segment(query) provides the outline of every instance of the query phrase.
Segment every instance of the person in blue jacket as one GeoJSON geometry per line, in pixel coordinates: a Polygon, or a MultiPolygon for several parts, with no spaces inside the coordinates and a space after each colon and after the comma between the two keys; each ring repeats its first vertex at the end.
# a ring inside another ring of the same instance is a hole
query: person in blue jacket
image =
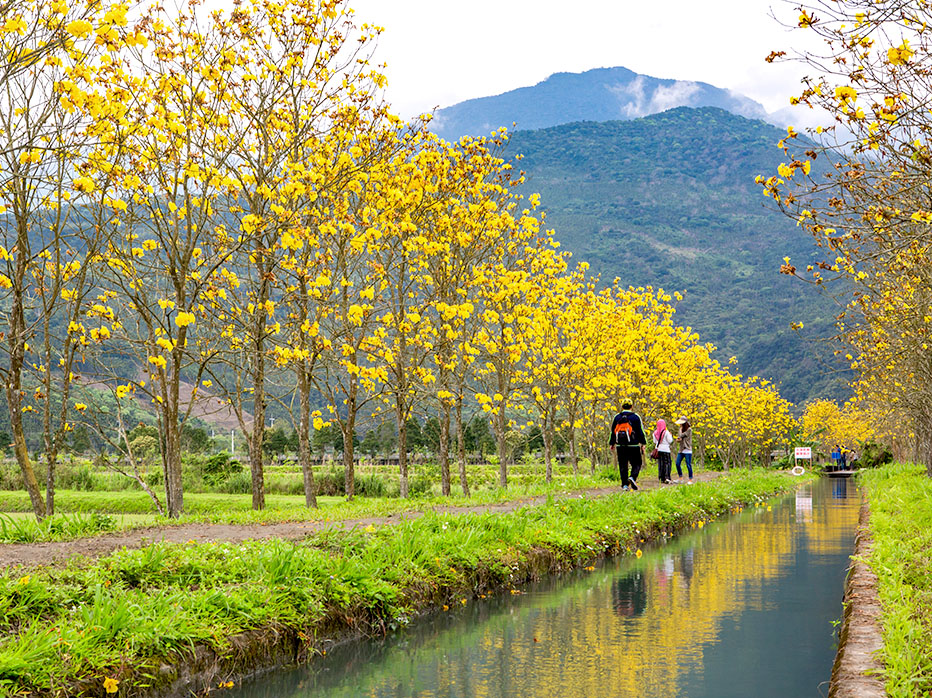
{"type": "Polygon", "coordinates": [[[632,411],[632,405],[630,401],[622,403],[622,409],[614,418],[611,429],[609,446],[614,448],[616,452],[621,480],[624,490],[632,489],[638,490],[636,481],[642,466],[646,440],[642,426],[642,421],[639,415],[632,411]]]}

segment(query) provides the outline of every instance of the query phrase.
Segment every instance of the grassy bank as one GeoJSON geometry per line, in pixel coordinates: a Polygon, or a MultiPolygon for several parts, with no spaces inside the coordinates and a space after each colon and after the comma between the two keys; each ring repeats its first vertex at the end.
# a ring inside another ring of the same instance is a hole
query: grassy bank
{"type": "Polygon", "coordinates": [[[883,609],[882,621],[883,643],[882,660],[885,666],[886,691],[889,696],[899,698],[927,696],[932,690],[932,483],[921,466],[902,464],[892,464],[859,476],[868,489],[870,508],[870,526],[875,542],[870,564],[878,578],[878,593],[883,609]]]}
{"type": "Polygon", "coordinates": [[[120,695],[143,695],[177,681],[179,668],[213,658],[202,679],[212,682],[260,662],[272,642],[291,645],[295,656],[314,652],[321,638],[350,632],[377,633],[405,625],[412,616],[429,608],[469,603],[481,594],[510,587],[546,573],[576,566],[607,554],[636,551],[644,540],[709,519],[793,486],[798,481],[776,472],[739,472],[710,483],[594,498],[557,500],[503,514],[432,514],[391,527],[319,535],[300,543],[273,541],[226,544],[157,545],[118,553],[84,567],[42,569],[26,574],[9,571],[0,577],[0,693],[66,696],[104,694],[104,680],[118,680],[120,695]]]}

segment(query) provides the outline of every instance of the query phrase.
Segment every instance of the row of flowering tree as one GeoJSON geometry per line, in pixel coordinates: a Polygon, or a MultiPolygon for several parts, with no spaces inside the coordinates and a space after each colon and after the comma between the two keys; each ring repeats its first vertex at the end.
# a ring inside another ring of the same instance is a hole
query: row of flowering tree
{"type": "Polygon", "coordinates": [[[0,363],[17,457],[37,517],[53,512],[55,463],[67,432],[79,421],[95,427],[121,457],[120,466],[172,517],[183,512],[181,430],[197,404],[219,404],[237,419],[248,447],[254,509],[264,508],[264,413],[272,401],[290,410],[297,433],[307,506],[316,506],[310,453],[311,431],[333,423],[343,432],[346,497],[354,497],[353,438],[360,417],[385,409],[399,424],[400,490],[408,495],[406,424],[418,405],[433,404],[440,416],[441,491],[450,494],[455,461],[462,490],[468,494],[463,413],[477,403],[488,414],[498,445],[501,486],[508,482],[507,438],[518,425],[537,422],[543,432],[549,480],[556,431],[566,431],[575,468],[580,433],[590,450],[604,444],[604,422],[623,397],[634,397],[649,415],[694,414],[706,444],[732,465],[786,434],[787,407],[771,387],[728,375],[691,331],[674,326],[669,296],[649,289],[603,288],[564,253],[544,225],[537,197],[518,193],[523,178],[504,157],[505,132],[451,144],[393,116],[379,95],[385,79],[368,61],[380,29],[359,23],[340,0],[250,1],[206,15],[194,0],[173,14],[158,5],[133,9],[118,3],[16,0],[4,6],[2,96],[4,239],[0,249],[4,361],[0,363]],[[158,423],[165,487],[164,502],[139,473],[129,435],[139,406],[151,411],[158,423]],[[44,498],[27,450],[22,414],[41,411],[47,478],[44,498]]]}

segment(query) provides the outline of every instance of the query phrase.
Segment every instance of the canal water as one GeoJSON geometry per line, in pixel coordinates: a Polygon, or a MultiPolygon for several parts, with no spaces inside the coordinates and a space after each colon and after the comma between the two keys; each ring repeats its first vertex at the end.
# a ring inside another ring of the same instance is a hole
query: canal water
{"type": "Polygon", "coordinates": [[[604,697],[608,696],[709,698],[797,698],[825,696],[836,647],[836,624],[842,613],[843,583],[854,540],[859,504],[855,483],[846,479],[822,479],[795,492],[646,548],[640,559],[629,556],[602,561],[592,570],[581,570],[525,587],[522,594],[475,600],[446,613],[437,613],[388,638],[344,644],[305,666],[262,676],[223,694],[243,698],[377,697],[382,698],[604,697]]]}

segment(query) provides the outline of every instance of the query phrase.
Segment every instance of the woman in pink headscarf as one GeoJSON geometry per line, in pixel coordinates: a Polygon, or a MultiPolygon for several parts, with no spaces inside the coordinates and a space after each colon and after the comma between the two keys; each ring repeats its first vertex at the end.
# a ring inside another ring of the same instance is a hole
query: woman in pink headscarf
{"type": "Polygon", "coordinates": [[[658,463],[659,479],[662,484],[671,484],[671,469],[672,465],[671,456],[671,445],[673,441],[673,437],[666,428],[666,423],[664,419],[658,419],[655,431],[653,433],[653,439],[658,451],[658,463]]]}

